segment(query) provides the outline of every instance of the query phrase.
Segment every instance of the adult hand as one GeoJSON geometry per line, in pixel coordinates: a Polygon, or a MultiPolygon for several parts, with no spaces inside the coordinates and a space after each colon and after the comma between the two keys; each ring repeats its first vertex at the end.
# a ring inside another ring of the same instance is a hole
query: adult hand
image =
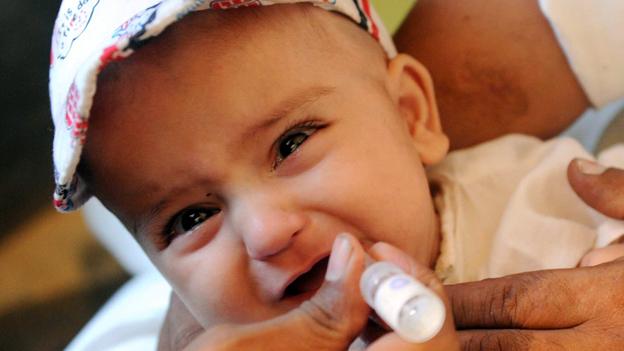
{"type": "Polygon", "coordinates": [[[624,260],[620,260],[594,267],[532,272],[502,278],[462,284],[446,287],[450,297],[463,350],[614,350],[624,350],[624,260]]]}
{"type": "MultiPolygon", "coordinates": [[[[611,262],[593,267],[532,272],[477,282],[447,286],[463,350],[624,350],[624,258],[611,262]]],[[[575,160],[568,167],[568,178],[573,188],[587,204],[611,217],[624,218],[624,171],[616,169],[603,169],[596,164],[575,160]]]]}
{"type": "MultiPolygon", "coordinates": [[[[246,325],[221,325],[205,331],[198,324],[178,298],[173,295],[166,321],[163,327],[159,344],[159,351],[174,350],[346,350],[356,337],[364,331],[371,311],[362,299],[359,289],[359,279],[364,268],[364,250],[356,239],[349,235],[340,235],[334,245],[328,266],[325,283],[312,299],[286,314],[270,320],[246,325]],[[341,243],[348,243],[344,247],[341,243]]],[[[358,344],[369,351],[392,350],[409,350],[413,351],[436,350],[452,351],[460,349],[448,300],[445,296],[443,287],[431,271],[417,264],[401,251],[386,244],[380,243],[373,246],[370,251],[373,258],[388,260],[398,265],[418,279],[441,296],[447,308],[447,317],[444,326],[437,336],[426,343],[414,344],[406,342],[395,333],[383,331],[381,337],[371,339],[369,346],[364,342],[358,344]]]]}

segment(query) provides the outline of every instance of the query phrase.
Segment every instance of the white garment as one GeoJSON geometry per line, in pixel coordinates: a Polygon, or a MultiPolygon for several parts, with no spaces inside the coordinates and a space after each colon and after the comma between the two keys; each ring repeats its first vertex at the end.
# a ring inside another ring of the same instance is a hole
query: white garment
{"type": "MultiPolygon", "coordinates": [[[[441,219],[442,236],[441,253],[435,271],[446,283],[465,282],[535,270],[575,267],[585,253],[593,248],[606,246],[624,234],[624,222],[608,218],[587,206],[574,192],[567,181],[567,165],[575,157],[593,159],[576,140],[561,137],[544,143],[537,138],[521,135],[510,135],[471,148],[453,152],[440,164],[427,170],[429,179],[439,190],[434,200],[441,219]]],[[[602,164],[624,168],[624,144],[619,144],[601,154],[599,160],[602,164]]]]}
{"type": "Polygon", "coordinates": [[[171,288],[158,272],[149,272],[140,275],[127,282],[99,311],[65,350],[70,351],[119,351],[156,350],[159,332],[167,310],[171,288]]]}
{"type": "Polygon", "coordinates": [[[573,70],[587,95],[594,106],[601,107],[624,96],[624,1],[620,0],[540,0],[540,6],[544,14],[548,18],[573,70]]]}

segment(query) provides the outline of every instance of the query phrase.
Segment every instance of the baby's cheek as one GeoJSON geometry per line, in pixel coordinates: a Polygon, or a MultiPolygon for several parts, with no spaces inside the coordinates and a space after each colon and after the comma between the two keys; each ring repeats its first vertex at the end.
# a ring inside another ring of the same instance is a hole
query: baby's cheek
{"type": "Polygon", "coordinates": [[[602,248],[592,250],[583,257],[580,262],[579,266],[583,267],[594,266],[604,263],[610,262],[624,257],[624,244],[618,243],[602,248]]]}
{"type": "Polygon", "coordinates": [[[216,325],[225,323],[240,322],[240,307],[243,306],[235,301],[245,303],[247,299],[239,294],[216,281],[212,284],[205,280],[200,284],[194,284],[190,286],[191,292],[187,293],[189,297],[189,305],[193,314],[204,328],[209,328],[216,325]]]}
{"type": "Polygon", "coordinates": [[[258,295],[258,287],[253,283],[249,273],[248,261],[234,251],[219,246],[224,255],[219,255],[215,252],[205,253],[201,256],[212,257],[196,263],[193,273],[185,282],[183,294],[189,298],[187,305],[192,308],[192,312],[203,327],[207,328],[217,325],[227,323],[242,324],[266,319],[273,316],[270,306],[262,302],[258,295]]]}

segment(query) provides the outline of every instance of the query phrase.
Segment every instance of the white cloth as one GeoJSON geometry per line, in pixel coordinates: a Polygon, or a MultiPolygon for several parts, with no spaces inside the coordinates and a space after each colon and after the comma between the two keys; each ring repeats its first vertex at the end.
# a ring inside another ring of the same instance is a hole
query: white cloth
{"type": "MultiPolygon", "coordinates": [[[[576,267],[583,255],[593,248],[606,246],[624,234],[624,222],[608,218],[587,206],[574,192],[567,181],[567,167],[569,162],[576,157],[592,159],[579,143],[570,138],[559,138],[546,142],[525,135],[511,135],[471,148],[452,152],[442,163],[428,170],[428,178],[440,190],[434,200],[441,219],[442,237],[441,254],[436,266],[436,273],[447,283],[465,282],[535,270],[576,267]]],[[[599,155],[599,161],[604,164],[624,168],[624,144],[619,144],[599,155]]]]}
{"type": "Polygon", "coordinates": [[[70,344],[65,351],[119,351],[156,350],[157,342],[160,328],[163,322],[168,305],[171,289],[165,280],[156,271],[137,276],[123,286],[101,309],[70,344]]]}
{"type": "Polygon", "coordinates": [[[157,273],[156,269],[131,233],[129,232],[114,214],[107,210],[104,206],[97,198],[93,197],[81,208],[81,212],[86,223],[90,231],[108,251],[110,251],[115,258],[127,272],[134,276],[147,273],[157,273]]]}
{"type": "Polygon", "coordinates": [[[548,18],[573,70],[587,95],[594,106],[601,107],[624,96],[624,1],[620,0],[540,0],[540,6],[544,14],[548,18]]]}

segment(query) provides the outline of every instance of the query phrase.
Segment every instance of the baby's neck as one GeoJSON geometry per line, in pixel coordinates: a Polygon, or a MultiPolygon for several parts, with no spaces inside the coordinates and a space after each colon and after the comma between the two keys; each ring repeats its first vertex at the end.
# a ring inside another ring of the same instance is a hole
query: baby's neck
{"type": "Polygon", "coordinates": [[[434,271],[438,260],[441,254],[442,228],[442,222],[440,213],[436,201],[436,197],[440,194],[442,190],[439,185],[435,182],[429,181],[429,189],[431,196],[434,212],[435,219],[433,239],[431,247],[430,256],[430,261],[426,263],[428,263],[428,267],[434,271]]]}
{"type": "Polygon", "coordinates": [[[434,239],[431,246],[430,262],[428,262],[428,267],[431,269],[435,269],[436,264],[440,255],[441,235],[441,221],[439,213],[436,208],[435,215],[435,224],[434,229],[435,227],[434,239]]]}

